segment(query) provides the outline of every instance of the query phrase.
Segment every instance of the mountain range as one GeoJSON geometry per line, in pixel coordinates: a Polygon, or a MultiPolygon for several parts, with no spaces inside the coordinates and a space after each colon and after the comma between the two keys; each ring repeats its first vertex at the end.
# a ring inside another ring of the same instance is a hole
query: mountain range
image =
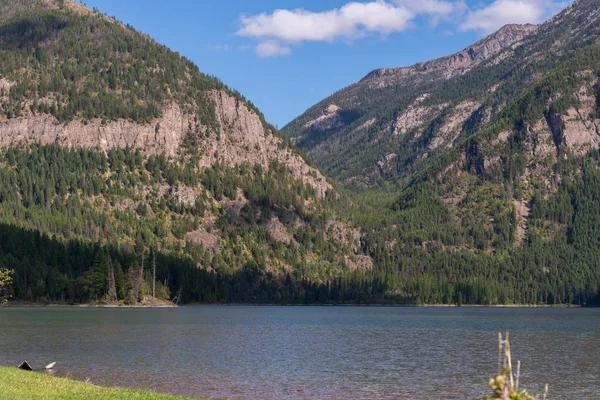
{"type": "Polygon", "coordinates": [[[531,304],[592,304],[600,299],[600,91],[600,1],[578,0],[543,25],[509,25],[456,54],[408,67],[379,69],[316,105],[278,132],[252,103],[214,77],[201,73],[196,65],[127,25],[71,0],[0,0],[0,265],[16,271],[11,293],[16,299],[34,301],[137,303],[160,297],[185,302],[531,304]]]}

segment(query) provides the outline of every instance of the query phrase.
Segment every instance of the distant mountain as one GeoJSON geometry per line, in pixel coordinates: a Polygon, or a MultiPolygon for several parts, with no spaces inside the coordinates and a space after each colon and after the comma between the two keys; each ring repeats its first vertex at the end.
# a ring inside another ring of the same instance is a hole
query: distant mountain
{"type": "Polygon", "coordinates": [[[345,182],[353,182],[360,185],[371,185],[380,180],[405,180],[435,156],[451,148],[498,116],[506,104],[577,52],[597,40],[600,29],[598,1],[579,0],[552,19],[539,27],[531,25],[509,25],[456,54],[409,67],[381,69],[372,72],[359,82],[340,91],[311,108],[283,129],[326,173],[345,182]]]}
{"type": "Polygon", "coordinates": [[[362,276],[373,264],[360,248],[358,229],[341,221],[344,201],[319,171],[308,164],[291,143],[277,132],[250,102],[215,78],[201,73],[196,65],[129,26],[71,0],[0,0],[0,225],[0,266],[17,269],[12,289],[15,298],[40,301],[141,301],[158,282],[164,297],[192,301],[245,301],[294,302],[314,298],[328,278],[351,279],[355,272],[362,276]]]}

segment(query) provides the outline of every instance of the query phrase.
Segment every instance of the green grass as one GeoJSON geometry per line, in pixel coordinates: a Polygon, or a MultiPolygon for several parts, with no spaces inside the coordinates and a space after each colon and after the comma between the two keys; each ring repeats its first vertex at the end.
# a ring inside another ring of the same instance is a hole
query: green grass
{"type": "Polygon", "coordinates": [[[182,400],[186,398],[176,396],[159,394],[148,391],[97,387],[91,384],[63,378],[55,378],[40,373],[25,371],[13,368],[0,367],[0,400],[16,399],[20,400],[35,399],[53,400],[58,399],[62,400],[83,399],[89,400],[120,399],[127,400],[131,399],[148,400],[182,400]]]}

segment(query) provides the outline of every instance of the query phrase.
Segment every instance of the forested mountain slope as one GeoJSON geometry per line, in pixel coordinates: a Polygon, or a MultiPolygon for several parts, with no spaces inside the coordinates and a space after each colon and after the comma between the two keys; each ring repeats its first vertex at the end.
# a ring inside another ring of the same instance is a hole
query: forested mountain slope
{"type": "Polygon", "coordinates": [[[425,303],[597,303],[600,284],[600,233],[595,227],[600,214],[598,149],[600,141],[600,1],[578,0],[542,26],[508,26],[458,54],[411,67],[375,71],[358,83],[331,96],[283,129],[315,159],[316,164],[350,187],[360,188],[361,212],[354,214],[366,233],[362,240],[389,292],[425,303]]]}
{"type": "Polygon", "coordinates": [[[372,269],[372,260],[361,251],[358,230],[343,220],[343,210],[350,207],[318,170],[310,166],[293,146],[277,132],[251,103],[213,77],[202,74],[194,64],[132,28],[71,0],[0,0],[0,147],[0,266],[17,270],[11,290],[15,298],[39,301],[141,301],[158,280],[161,296],[169,299],[179,294],[184,301],[292,302],[313,301],[327,281],[354,281],[372,269]]]}
{"type": "Polygon", "coordinates": [[[466,302],[581,303],[596,301],[600,283],[600,231],[596,228],[600,214],[600,160],[598,148],[600,117],[598,77],[600,73],[600,43],[585,48],[509,103],[492,122],[438,157],[424,169],[418,172],[406,187],[391,194],[389,206],[377,199],[383,197],[380,190],[367,191],[362,197],[373,203],[383,217],[379,219],[364,217],[362,223],[367,232],[365,240],[377,266],[388,265],[389,276],[397,280],[393,284],[401,294],[408,292],[425,302],[445,302],[452,298],[466,302]]]}

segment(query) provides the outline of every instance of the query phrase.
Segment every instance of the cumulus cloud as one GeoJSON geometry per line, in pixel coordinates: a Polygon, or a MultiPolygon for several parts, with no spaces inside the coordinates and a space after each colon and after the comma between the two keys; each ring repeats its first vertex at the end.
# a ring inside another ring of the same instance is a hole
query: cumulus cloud
{"type": "Polygon", "coordinates": [[[466,21],[460,25],[460,29],[464,31],[471,30],[476,30],[488,33],[492,32],[507,24],[513,23],[516,24],[533,23],[537,24],[543,21],[547,18],[559,8],[558,4],[552,1],[544,0],[496,0],[488,6],[482,8],[470,11],[467,16],[466,21]]]}
{"type": "MultiPolygon", "coordinates": [[[[455,28],[462,31],[475,31],[490,33],[509,23],[540,23],[566,5],[565,0],[491,0],[478,8],[470,9],[464,0],[372,0],[368,1],[351,1],[340,8],[318,12],[314,12],[303,9],[280,9],[273,12],[240,16],[240,27],[236,35],[256,40],[255,51],[258,56],[264,58],[291,54],[293,46],[303,42],[332,42],[338,40],[350,41],[370,35],[376,34],[385,36],[408,29],[416,25],[419,17],[425,18],[433,27],[443,20],[450,21],[455,28]]],[[[444,35],[453,31],[446,29],[444,35]]]]}
{"type": "Polygon", "coordinates": [[[410,14],[406,9],[397,7],[385,2],[378,1],[369,3],[350,3],[339,9],[317,13],[312,12],[301,9],[293,10],[277,10],[271,14],[261,14],[253,16],[245,16],[241,18],[242,28],[238,31],[238,35],[260,39],[269,38],[292,42],[309,41],[330,41],[340,38],[352,38],[360,35],[364,32],[380,32],[389,33],[406,29],[410,20],[410,14]]]}
{"type": "Polygon", "coordinates": [[[265,41],[267,42],[262,42],[257,45],[256,49],[256,53],[259,57],[264,58],[289,55],[291,54],[291,47],[284,46],[277,42],[271,41],[265,41]]]}
{"type": "Polygon", "coordinates": [[[457,12],[466,11],[468,8],[464,1],[423,0],[394,0],[395,4],[405,7],[414,13],[419,14],[441,15],[446,16],[453,14],[457,12]]]}
{"type": "Polygon", "coordinates": [[[307,41],[322,41],[329,42],[340,39],[351,40],[371,34],[378,34],[387,35],[405,30],[412,26],[412,22],[418,15],[445,16],[463,7],[463,1],[429,0],[395,0],[391,1],[377,0],[369,2],[350,2],[340,8],[321,12],[313,12],[302,9],[289,10],[283,9],[277,10],[270,14],[265,13],[248,16],[242,16],[240,20],[241,28],[236,32],[239,36],[252,38],[260,42],[256,48],[257,55],[265,57],[290,54],[291,50],[289,45],[307,41]]]}
{"type": "Polygon", "coordinates": [[[226,52],[230,50],[229,45],[225,44],[223,45],[217,44],[219,45],[208,45],[208,49],[211,51],[218,52],[226,52]]]}

